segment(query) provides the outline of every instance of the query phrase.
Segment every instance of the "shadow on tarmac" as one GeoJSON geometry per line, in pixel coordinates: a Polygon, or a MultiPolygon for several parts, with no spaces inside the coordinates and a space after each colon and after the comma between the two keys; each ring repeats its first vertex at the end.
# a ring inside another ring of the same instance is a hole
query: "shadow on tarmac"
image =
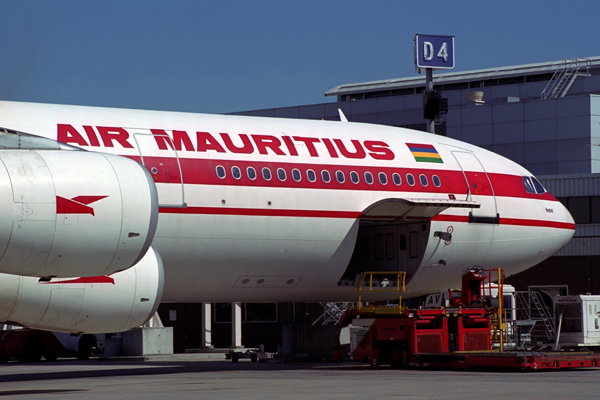
{"type": "MultiPolygon", "coordinates": [[[[277,371],[304,370],[328,368],[359,370],[363,369],[372,371],[372,367],[364,364],[352,363],[326,363],[322,362],[300,363],[264,363],[242,362],[234,363],[230,361],[167,361],[156,362],[142,361],[108,361],[98,362],[97,360],[83,361],[64,360],[56,362],[42,362],[29,364],[17,363],[10,363],[0,367],[0,382],[39,381],[49,380],[109,377],[167,375],[172,374],[235,371],[277,371]],[[11,367],[19,367],[23,372],[10,373],[11,367]],[[65,370],[64,367],[77,368],[78,364],[84,368],[72,370],[65,370]],[[26,371],[28,366],[35,367],[35,370],[26,371]],[[41,366],[45,371],[39,371],[41,366]]],[[[0,390],[0,397],[10,394],[0,390]]]]}
{"type": "Polygon", "coordinates": [[[91,390],[89,389],[45,389],[40,390],[0,390],[0,396],[28,395],[56,394],[69,394],[75,392],[86,392],[91,390]]]}
{"type": "MultiPolygon", "coordinates": [[[[101,361],[97,359],[87,361],[61,360],[54,362],[42,362],[29,364],[17,363],[11,363],[0,366],[0,382],[29,382],[78,379],[85,378],[151,376],[193,373],[226,372],[236,371],[251,372],[293,371],[326,370],[378,373],[386,371],[416,378],[429,374],[432,370],[411,369],[397,370],[387,366],[373,367],[363,363],[351,362],[309,362],[277,363],[241,361],[237,363],[225,360],[220,361],[101,361]]],[[[458,379],[462,376],[486,376],[515,374],[520,375],[554,375],[551,373],[560,371],[546,370],[533,372],[499,371],[479,371],[434,369],[454,376],[458,379]]],[[[0,397],[9,395],[28,394],[38,393],[30,390],[0,390],[0,397]]],[[[38,394],[62,392],[55,390],[40,390],[38,394]]],[[[597,371],[597,368],[587,368],[586,371],[597,371]]],[[[571,372],[584,370],[571,369],[571,372]]],[[[64,390],[65,393],[72,390],[64,390]]]]}

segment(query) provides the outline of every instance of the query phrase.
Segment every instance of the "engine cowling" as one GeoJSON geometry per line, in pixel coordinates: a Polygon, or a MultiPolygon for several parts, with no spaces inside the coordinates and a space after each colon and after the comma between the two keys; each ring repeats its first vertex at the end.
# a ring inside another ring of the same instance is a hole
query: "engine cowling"
{"type": "Polygon", "coordinates": [[[130,269],[108,276],[80,278],[53,279],[49,282],[44,282],[34,277],[23,277],[14,275],[0,274],[0,321],[10,324],[47,330],[76,333],[109,333],[129,330],[142,325],[151,318],[160,304],[164,283],[164,274],[162,261],[159,254],[151,247],[144,257],[130,269]]]}
{"type": "Polygon", "coordinates": [[[127,269],[140,260],[150,246],[155,233],[158,216],[158,197],[154,182],[147,170],[133,160],[113,155],[83,151],[31,150],[0,150],[0,261],[0,272],[25,276],[50,277],[73,277],[106,275],[127,269]]]}

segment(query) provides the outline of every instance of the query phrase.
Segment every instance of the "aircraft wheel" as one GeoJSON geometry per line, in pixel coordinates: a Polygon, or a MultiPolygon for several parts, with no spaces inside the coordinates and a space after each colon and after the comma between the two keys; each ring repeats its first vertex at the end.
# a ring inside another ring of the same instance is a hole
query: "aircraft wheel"
{"type": "Polygon", "coordinates": [[[44,343],[41,337],[37,336],[32,336],[25,341],[21,355],[19,357],[19,361],[28,363],[31,362],[39,362],[44,354],[45,349],[44,343]]]}
{"type": "Polygon", "coordinates": [[[53,362],[57,360],[58,356],[58,354],[52,354],[48,355],[44,355],[44,359],[49,362],[53,362]]]}
{"type": "Polygon", "coordinates": [[[85,335],[80,338],[78,345],[77,358],[79,360],[85,360],[89,359],[92,354],[95,344],[95,340],[91,336],[85,335]]]}
{"type": "Polygon", "coordinates": [[[239,355],[238,355],[234,353],[232,356],[232,361],[233,363],[237,363],[239,360],[239,355]]]}
{"type": "Polygon", "coordinates": [[[251,356],[251,362],[257,362],[258,360],[258,355],[256,353],[252,353],[251,356]]]}

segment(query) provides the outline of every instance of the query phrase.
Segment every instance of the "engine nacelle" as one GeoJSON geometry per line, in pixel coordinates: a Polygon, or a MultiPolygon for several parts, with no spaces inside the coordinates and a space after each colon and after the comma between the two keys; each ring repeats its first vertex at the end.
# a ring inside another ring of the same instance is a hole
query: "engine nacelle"
{"type": "Polygon", "coordinates": [[[4,274],[0,274],[0,321],[9,324],[47,330],[77,333],[108,333],[129,330],[142,325],[152,317],[159,305],[162,295],[164,280],[163,264],[159,254],[151,247],[144,257],[133,267],[121,272],[108,276],[80,278],[53,279],[49,282],[44,282],[34,277],[26,277],[4,274]]]}
{"type": "Polygon", "coordinates": [[[83,151],[31,150],[2,150],[0,154],[0,261],[0,272],[25,276],[50,277],[74,277],[106,275],[127,269],[140,260],[150,246],[155,233],[158,217],[158,198],[155,184],[147,170],[133,160],[113,155],[83,151]]]}

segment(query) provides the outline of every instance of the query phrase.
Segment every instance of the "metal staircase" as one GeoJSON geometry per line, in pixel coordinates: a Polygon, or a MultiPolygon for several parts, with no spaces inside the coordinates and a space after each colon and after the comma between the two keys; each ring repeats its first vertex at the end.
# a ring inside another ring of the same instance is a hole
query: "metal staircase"
{"type": "Polygon", "coordinates": [[[319,303],[323,306],[324,310],[323,314],[316,320],[314,321],[312,325],[317,325],[319,322],[322,325],[333,324],[337,324],[345,312],[350,303],[346,303],[344,302],[340,303],[330,302],[325,303],[319,303]]]}
{"type": "Polygon", "coordinates": [[[557,68],[547,85],[542,92],[541,97],[543,99],[564,97],[578,76],[590,76],[589,70],[591,66],[591,62],[589,59],[579,58],[573,59],[566,59],[557,64],[557,68]]]}
{"type": "Polygon", "coordinates": [[[515,292],[515,298],[518,315],[517,317],[518,321],[517,326],[520,332],[516,333],[520,336],[518,341],[526,347],[528,343],[532,344],[541,341],[550,341],[554,340],[556,334],[555,330],[553,313],[545,304],[539,292],[535,291],[526,291],[524,292],[515,292]]]}
{"type": "Polygon", "coordinates": [[[542,300],[538,291],[531,291],[530,294],[531,303],[534,305],[540,318],[543,323],[547,333],[547,338],[550,340],[554,338],[556,334],[555,331],[553,313],[547,308],[545,304],[542,300]]]}

